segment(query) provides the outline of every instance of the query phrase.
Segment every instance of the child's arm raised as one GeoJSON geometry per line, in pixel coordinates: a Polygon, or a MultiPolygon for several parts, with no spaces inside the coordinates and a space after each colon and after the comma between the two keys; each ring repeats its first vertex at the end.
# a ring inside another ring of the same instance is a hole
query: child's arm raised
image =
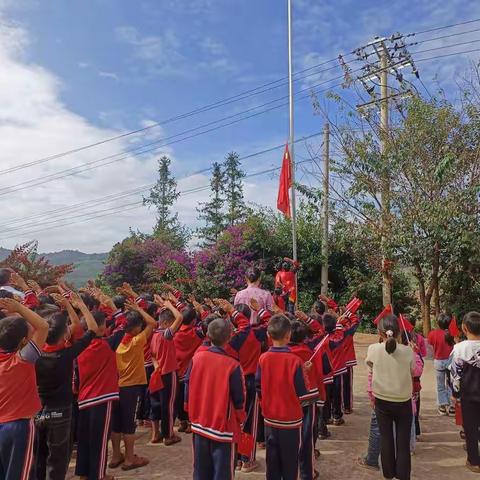
{"type": "Polygon", "coordinates": [[[164,307],[171,311],[174,315],[175,319],[173,323],[169,328],[170,332],[171,330],[172,335],[175,334],[182,324],[183,320],[183,316],[182,315],[173,305],[169,300],[165,300],[167,301],[164,301],[164,307]]]}
{"type": "Polygon", "coordinates": [[[32,336],[32,340],[39,349],[42,349],[46,341],[49,328],[48,323],[36,313],[13,299],[5,298],[0,299],[0,309],[4,309],[11,313],[18,313],[25,321],[31,325],[34,331],[32,336]]]}
{"type": "Polygon", "coordinates": [[[152,317],[144,310],[137,304],[133,302],[126,302],[125,306],[127,310],[134,311],[138,312],[146,322],[146,326],[143,332],[147,339],[151,336],[157,324],[154,318],[152,317]]]}
{"type": "Polygon", "coordinates": [[[98,334],[98,326],[92,314],[78,293],[72,291],[70,299],[72,306],[80,310],[86,322],[88,330],[92,331],[96,334],[98,334]]]}

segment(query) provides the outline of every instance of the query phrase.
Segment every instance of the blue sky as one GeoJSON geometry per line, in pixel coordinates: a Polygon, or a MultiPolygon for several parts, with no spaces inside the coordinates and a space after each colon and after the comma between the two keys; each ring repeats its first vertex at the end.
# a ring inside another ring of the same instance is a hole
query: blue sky
{"type": "MultiPolygon", "coordinates": [[[[134,1],[118,0],[0,0],[0,94],[4,112],[0,114],[0,142],[8,168],[155,123],[287,76],[286,0],[142,0],[134,1]]],[[[145,156],[127,156],[124,160],[87,172],[8,194],[9,208],[0,215],[0,244],[7,247],[37,237],[42,251],[76,248],[91,252],[107,250],[126,235],[130,226],[147,232],[155,222],[151,211],[141,208],[80,223],[96,212],[140,199],[140,195],[97,205],[41,217],[38,210],[48,212],[141,186],[155,181],[155,160],[162,152],[172,156],[174,173],[180,178],[207,167],[233,149],[243,156],[284,143],[288,134],[287,108],[281,108],[222,129],[162,148],[145,156]]],[[[331,1],[293,0],[295,23],[295,70],[300,70],[331,59],[370,40],[375,35],[388,35],[397,31],[408,33],[480,17],[480,2],[463,0],[331,1]]],[[[286,95],[286,85],[210,111],[149,130],[146,134],[130,137],[2,176],[0,189],[66,169],[192,129],[286,95]]],[[[473,59],[478,61],[478,53],[418,64],[424,82],[432,92],[441,85],[448,91],[473,59]]],[[[273,206],[276,196],[276,179],[271,175],[246,180],[247,200],[273,206]]],[[[323,118],[314,115],[310,100],[300,101],[296,105],[296,136],[310,135],[321,130],[323,118]]],[[[208,191],[181,197],[177,206],[182,221],[195,228],[197,203],[207,199],[208,191]]],[[[250,173],[281,164],[280,150],[246,160],[243,168],[250,173]]],[[[296,83],[297,91],[342,74],[337,67],[296,83]]],[[[475,32],[411,48],[411,52],[480,38],[475,32]]],[[[178,181],[181,190],[208,184],[208,175],[196,175],[178,181]]],[[[480,23],[423,35],[422,40],[447,33],[464,32],[480,27],[480,23]]],[[[416,58],[477,48],[478,42],[439,52],[420,54],[416,58]]],[[[336,106],[319,95],[330,114],[335,115],[336,106]]],[[[307,154],[303,143],[297,149],[300,160],[307,154]]],[[[352,93],[338,88],[340,94],[353,101],[352,93]]]]}

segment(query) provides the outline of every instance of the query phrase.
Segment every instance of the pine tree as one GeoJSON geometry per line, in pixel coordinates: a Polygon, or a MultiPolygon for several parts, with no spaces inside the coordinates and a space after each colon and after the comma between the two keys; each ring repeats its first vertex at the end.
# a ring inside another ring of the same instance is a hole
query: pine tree
{"type": "Polygon", "coordinates": [[[151,188],[149,196],[143,198],[143,204],[155,207],[157,212],[156,224],[154,228],[154,236],[162,239],[173,246],[180,246],[185,244],[187,240],[188,234],[185,228],[181,226],[178,220],[178,213],[172,214],[171,210],[173,205],[178,198],[180,194],[177,190],[177,183],[171,173],[170,168],[171,161],[169,157],[163,155],[158,162],[158,173],[159,177],[154,187],[151,188]]]}
{"type": "Polygon", "coordinates": [[[245,176],[244,172],[240,167],[239,154],[232,152],[227,155],[223,165],[226,184],[225,185],[225,200],[227,208],[226,217],[228,225],[234,225],[243,219],[246,214],[246,207],[243,194],[243,184],[242,180],[245,176]]]}
{"type": "Polygon", "coordinates": [[[199,219],[205,221],[205,226],[197,230],[199,237],[203,239],[206,245],[215,244],[225,227],[225,223],[223,209],[225,203],[224,194],[224,187],[225,175],[219,163],[215,162],[213,165],[212,175],[210,181],[211,190],[210,201],[201,204],[201,208],[196,209],[199,213],[199,219]]]}

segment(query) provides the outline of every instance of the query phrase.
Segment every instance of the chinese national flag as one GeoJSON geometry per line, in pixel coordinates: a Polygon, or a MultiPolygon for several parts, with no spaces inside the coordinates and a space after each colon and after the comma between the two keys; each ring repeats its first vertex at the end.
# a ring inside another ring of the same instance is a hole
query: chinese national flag
{"type": "Polygon", "coordinates": [[[292,185],[291,172],[291,164],[288,143],[286,145],[282,163],[279,186],[277,201],[277,207],[285,216],[289,218],[291,214],[290,209],[290,203],[289,190],[292,185]]]}
{"type": "Polygon", "coordinates": [[[460,329],[459,329],[457,324],[457,320],[455,316],[452,316],[452,318],[451,322],[449,326],[449,330],[450,334],[454,337],[459,337],[461,333],[460,329]]]}
{"type": "Polygon", "coordinates": [[[405,331],[408,333],[407,334],[412,332],[414,328],[412,324],[401,314],[398,317],[399,319],[401,331],[405,331]]]}

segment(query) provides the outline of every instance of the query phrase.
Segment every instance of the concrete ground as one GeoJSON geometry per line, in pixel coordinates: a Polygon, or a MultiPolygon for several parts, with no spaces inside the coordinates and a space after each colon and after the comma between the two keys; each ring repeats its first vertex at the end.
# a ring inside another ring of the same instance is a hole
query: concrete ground
{"type": "MultiPolygon", "coordinates": [[[[357,334],[355,338],[359,366],[355,368],[354,381],[354,413],[346,417],[346,426],[330,427],[333,437],[326,441],[319,441],[321,456],[316,467],[320,474],[320,479],[328,479],[345,480],[349,479],[364,480],[384,478],[381,473],[368,471],[359,467],[356,462],[358,457],[363,454],[367,446],[371,408],[366,393],[366,368],[363,363],[368,345],[377,339],[372,335],[357,334]]],[[[422,395],[421,424],[423,432],[412,460],[412,479],[423,480],[467,480],[479,476],[468,471],[464,468],[466,457],[459,435],[459,430],[452,417],[439,417],[436,411],[435,392],[435,378],[432,361],[427,359],[422,380],[422,395]]],[[[150,463],[147,467],[128,472],[117,469],[109,472],[117,479],[158,479],[179,480],[192,479],[191,437],[181,434],[182,442],[172,447],[148,444],[149,431],[143,428],[138,430],[138,454],[150,458],[150,463]]],[[[258,451],[260,466],[259,471],[248,474],[237,473],[236,478],[242,480],[253,480],[265,478],[265,451],[258,451]]],[[[67,478],[74,479],[73,473],[67,478]]]]}

